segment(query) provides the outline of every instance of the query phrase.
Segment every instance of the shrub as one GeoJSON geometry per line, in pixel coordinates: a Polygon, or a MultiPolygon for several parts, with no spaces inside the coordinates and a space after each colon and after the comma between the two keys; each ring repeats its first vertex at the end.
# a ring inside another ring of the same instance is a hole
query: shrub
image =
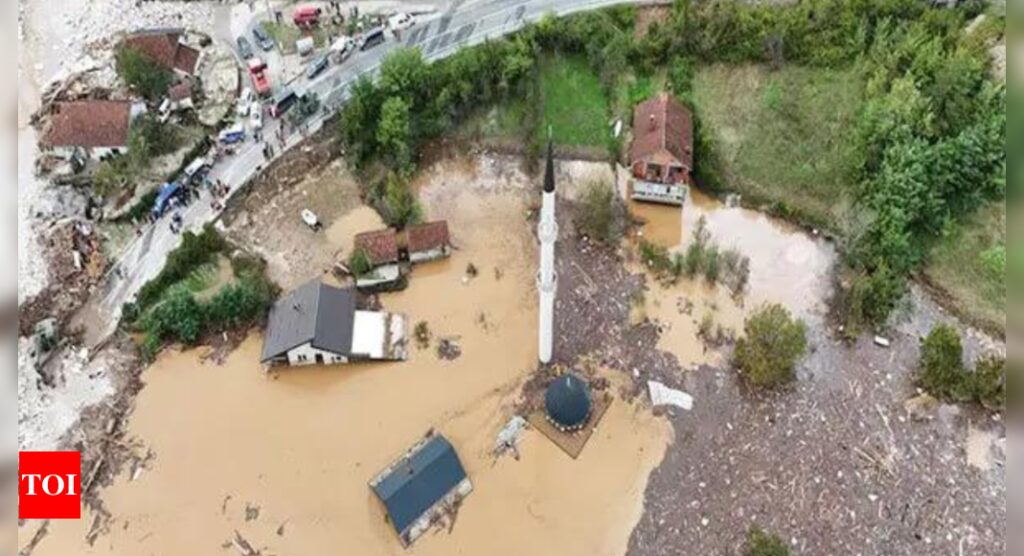
{"type": "Polygon", "coordinates": [[[750,384],[762,388],[772,388],[795,380],[795,365],[798,359],[803,356],[807,349],[806,326],[802,321],[793,318],[787,310],[778,304],[771,304],[760,308],[746,320],[744,327],[744,336],[738,340],[734,355],[736,364],[742,374],[750,384]]]}
{"type": "Polygon", "coordinates": [[[422,207],[412,190],[404,179],[392,172],[387,179],[384,192],[382,216],[388,225],[401,229],[409,225],[416,224],[422,221],[422,207]]]}
{"type": "Polygon", "coordinates": [[[717,246],[712,245],[706,250],[704,258],[704,274],[705,278],[709,283],[714,284],[716,283],[719,277],[719,252],[717,246]]]}
{"type": "Polygon", "coordinates": [[[190,231],[183,232],[181,245],[169,254],[165,266],[155,278],[143,285],[138,294],[135,301],[141,311],[145,311],[148,307],[158,300],[167,288],[186,277],[199,266],[213,261],[216,255],[224,250],[227,244],[211,224],[207,224],[198,236],[190,231]]]}
{"type": "Polygon", "coordinates": [[[744,556],[790,556],[789,548],[783,540],[776,535],[767,533],[757,527],[752,527],[748,534],[747,541],[743,552],[744,556]]]}
{"type": "Polygon", "coordinates": [[[261,275],[254,275],[250,274],[240,278],[237,283],[227,285],[221,288],[213,298],[203,306],[207,328],[212,331],[220,331],[247,326],[263,318],[268,311],[273,298],[271,289],[261,275]]]}
{"type": "Polygon", "coordinates": [[[423,349],[429,346],[431,334],[428,325],[426,321],[418,321],[414,328],[414,337],[419,348],[423,349]]]}
{"type": "Polygon", "coordinates": [[[135,49],[123,45],[118,48],[115,56],[117,73],[125,82],[150,102],[154,102],[160,99],[167,91],[173,80],[173,73],[159,66],[135,49]]]}
{"type": "Polygon", "coordinates": [[[361,248],[356,248],[350,255],[348,259],[348,266],[351,273],[357,277],[365,275],[373,270],[372,262],[366,250],[361,248]]]}
{"type": "Polygon", "coordinates": [[[153,306],[142,318],[140,328],[150,336],[159,340],[170,339],[175,339],[187,344],[192,344],[198,340],[205,324],[204,312],[192,294],[187,289],[177,289],[170,292],[168,296],[159,303],[153,306]]]}
{"type": "Polygon", "coordinates": [[[603,181],[597,181],[589,184],[583,196],[580,207],[576,214],[576,225],[580,232],[597,241],[608,244],[614,244],[618,237],[614,208],[615,195],[611,185],[603,181]]]}
{"type": "Polygon", "coordinates": [[[920,352],[918,385],[937,398],[953,402],[970,402],[980,404],[991,409],[1001,409],[1005,403],[1005,359],[992,355],[983,358],[978,361],[973,372],[966,368],[963,362],[963,353],[960,336],[956,329],[947,325],[937,325],[922,342],[920,352]]]}

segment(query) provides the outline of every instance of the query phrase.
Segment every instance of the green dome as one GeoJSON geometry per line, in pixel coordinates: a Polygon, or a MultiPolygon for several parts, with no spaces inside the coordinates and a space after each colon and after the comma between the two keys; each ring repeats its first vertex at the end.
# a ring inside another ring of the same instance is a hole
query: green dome
{"type": "Polygon", "coordinates": [[[559,429],[569,431],[577,430],[583,427],[589,418],[592,406],[590,396],[589,386],[584,380],[572,373],[566,373],[551,382],[545,394],[546,417],[559,429]]]}

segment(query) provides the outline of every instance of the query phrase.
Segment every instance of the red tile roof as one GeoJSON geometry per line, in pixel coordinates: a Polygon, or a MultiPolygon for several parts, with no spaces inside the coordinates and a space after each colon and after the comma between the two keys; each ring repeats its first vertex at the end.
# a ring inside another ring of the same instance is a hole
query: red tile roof
{"type": "Polygon", "coordinates": [[[173,101],[180,101],[191,97],[192,93],[192,84],[190,80],[186,79],[170,88],[168,92],[169,98],[173,101]]]}
{"type": "Polygon", "coordinates": [[[381,265],[398,261],[398,249],[396,232],[391,228],[387,229],[357,234],[354,239],[354,249],[364,249],[371,261],[375,265],[381,265]]]}
{"type": "Polygon", "coordinates": [[[633,123],[634,138],[630,150],[630,161],[634,162],[654,157],[658,155],[667,155],[688,169],[693,169],[693,123],[691,111],[667,93],[662,93],[656,97],[638,104],[634,110],[633,123]]]}
{"type": "Polygon", "coordinates": [[[181,33],[176,31],[169,31],[165,32],[140,32],[125,38],[125,45],[137,50],[159,65],[169,70],[176,69],[190,75],[195,74],[200,52],[180,42],[181,33]]]}
{"type": "Polygon", "coordinates": [[[437,221],[411,226],[407,228],[407,244],[409,252],[417,252],[430,250],[442,247],[449,244],[449,233],[448,226],[446,221],[437,221]]]}
{"type": "Polygon", "coordinates": [[[126,101],[86,100],[80,101],[54,103],[52,115],[45,130],[41,141],[44,145],[54,147],[70,146],[91,148],[96,147],[122,147],[127,146],[130,122],[131,103],[126,101]]]}

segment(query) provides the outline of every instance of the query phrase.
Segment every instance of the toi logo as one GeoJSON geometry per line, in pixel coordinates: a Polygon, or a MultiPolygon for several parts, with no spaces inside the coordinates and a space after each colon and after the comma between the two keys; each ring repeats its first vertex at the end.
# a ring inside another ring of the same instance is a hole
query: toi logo
{"type": "Polygon", "coordinates": [[[79,519],[81,511],[80,475],[81,469],[81,456],[79,452],[19,452],[19,519],[79,519]]]}

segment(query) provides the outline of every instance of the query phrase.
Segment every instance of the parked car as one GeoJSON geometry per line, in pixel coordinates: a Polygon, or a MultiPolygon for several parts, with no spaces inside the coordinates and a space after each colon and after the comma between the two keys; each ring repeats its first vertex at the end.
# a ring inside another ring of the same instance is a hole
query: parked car
{"type": "Polygon", "coordinates": [[[386,37],[384,28],[378,27],[367,31],[360,39],[360,50],[365,51],[384,42],[386,37]]]}
{"type": "Polygon", "coordinates": [[[270,106],[270,115],[276,118],[280,118],[298,99],[297,95],[290,87],[286,87],[275,96],[270,106]]]}
{"type": "Polygon", "coordinates": [[[252,83],[256,93],[261,97],[269,95],[271,91],[271,87],[267,73],[267,66],[260,58],[255,57],[249,60],[248,69],[252,83]]]}
{"type": "Polygon", "coordinates": [[[415,24],[415,18],[409,14],[404,12],[399,12],[389,18],[388,23],[389,28],[395,31],[399,31],[407,29],[415,24]]]}
{"type": "Polygon", "coordinates": [[[257,23],[252,32],[257,44],[265,51],[269,51],[274,48],[275,44],[270,35],[266,30],[262,23],[257,23]]]}
{"type": "Polygon", "coordinates": [[[263,108],[261,104],[257,102],[253,102],[250,111],[250,125],[253,130],[258,130],[263,128],[263,108]]]}
{"type": "Polygon", "coordinates": [[[237,100],[236,113],[239,117],[244,117],[248,115],[250,107],[255,99],[255,95],[252,89],[248,87],[242,88],[242,90],[237,100]]]}
{"type": "Polygon", "coordinates": [[[218,138],[221,143],[226,145],[240,142],[244,140],[245,136],[245,129],[243,125],[239,123],[236,123],[220,132],[218,138]]]}
{"type": "Polygon", "coordinates": [[[330,45],[329,50],[331,56],[335,64],[339,64],[349,57],[356,48],[355,42],[351,37],[343,36],[336,40],[330,45]]]}
{"type": "Polygon", "coordinates": [[[238,53],[243,60],[248,59],[253,56],[253,51],[251,45],[246,37],[240,35],[236,41],[238,53]]]}
{"type": "Polygon", "coordinates": [[[312,60],[307,68],[306,75],[308,79],[313,79],[329,67],[329,58],[325,53],[312,60]]]}
{"type": "Polygon", "coordinates": [[[301,212],[301,216],[304,223],[308,226],[314,231],[318,231],[322,228],[322,224],[315,213],[308,209],[303,209],[301,212]]]}

